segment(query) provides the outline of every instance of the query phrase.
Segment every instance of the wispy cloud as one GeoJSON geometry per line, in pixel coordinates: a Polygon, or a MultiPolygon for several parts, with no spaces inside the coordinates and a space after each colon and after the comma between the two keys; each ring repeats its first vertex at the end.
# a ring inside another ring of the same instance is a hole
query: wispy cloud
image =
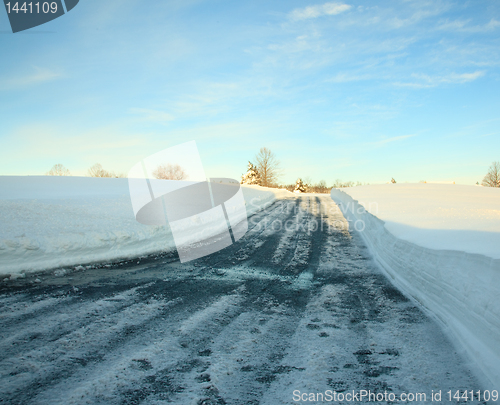
{"type": "Polygon", "coordinates": [[[385,145],[389,143],[396,142],[416,136],[416,134],[411,134],[409,135],[404,135],[387,138],[371,143],[371,145],[380,147],[385,145]]]}
{"type": "Polygon", "coordinates": [[[54,80],[60,77],[61,74],[52,70],[48,69],[41,68],[34,66],[32,72],[28,74],[21,76],[16,76],[2,80],[0,82],[0,90],[14,90],[35,85],[54,80]]]}
{"type": "Polygon", "coordinates": [[[239,82],[197,82],[196,87],[181,95],[177,100],[167,103],[168,109],[174,112],[175,115],[181,119],[204,116],[213,116],[230,111],[234,106],[234,102],[243,99],[248,96],[248,88],[251,84],[245,84],[243,80],[239,82]]]}
{"type": "Polygon", "coordinates": [[[446,20],[440,23],[438,27],[439,30],[457,31],[461,32],[474,33],[479,33],[483,32],[485,33],[493,31],[500,28],[500,21],[493,18],[486,24],[480,25],[469,25],[471,20],[446,20]]]}
{"type": "Polygon", "coordinates": [[[174,120],[175,118],[174,116],[166,112],[157,110],[140,108],[130,108],[129,111],[130,113],[140,115],[145,121],[162,122],[166,122],[174,120]]]}
{"type": "Polygon", "coordinates": [[[458,130],[452,132],[448,134],[444,134],[444,138],[447,139],[468,138],[473,139],[479,137],[487,137],[493,135],[497,135],[498,131],[495,130],[500,122],[500,118],[495,118],[491,119],[483,120],[475,122],[471,125],[467,125],[462,127],[458,130]]]}
{"type": "Polygon", "coordinates": [[[448,77],[444,77],[441,81],[448,82],[454,82],[463,83],[475,80],[479,78],[480,77],[484,76],[485,72],[483,71],[475,71],[477,72],[469,73],[458,74],[454,73],[452,74],[448,77]]]}
{"type": "Polygon", "coordinates": [[[298,36],[292,40],[280,44],[276,44],[276,43],[268,45],[268,49],[272,51],[282,51],[283,53],[290,54],[299,53],[305,51],[310,51],[323,52],[327,51],[319,40],[321,36],[318,32],[314,32],[310,34],[306,34],[298,36]]]}
{"type": "Polygon", "coordinates": [[[477,71],[470,73],[451,73],[447,75],[443,76],[431,76],[423,74],[412,74],[412,77],[417,81],[409,82],[396,82],[393,84],[399,87],[424,88],[428,88],[435,87],[441,84],[450,83],[454,83],[461,84],[473,81],[485,75],[485,71],[477,71]]]}
{"type": "Polygon", "coordinates": [[[59,162],[65,165],[73,175],[86,175],[88,167],[97,162],[101,163],[104,167],[117,172],[126,172],[130,166],[134,164],[139,157],[146,156],[151,149],[148,144],[152,139],[147,133],[135,134],[128,133],[127,125],[122,123],[118,125],[107,125],[102,127],[82,128],[73,125],[69,126],[37,122],[19,126],[1,140],[5,146],[0,161],[0,172],[14,174],[43,174],[54,164],[59,162]]]}
{"type": "Polygon", "coordinates": [[[295,21],[316,18],[326,15],[336,15],[349,10],[351,6],[347,4],[332,2],[328,3],[325,3],[321,5],[316,5],[310,6],[303,8],[299,8],[295,9],[289,14],[289,18],[295,21]]]}
{"type": "Polygon", "coordinates": [[[345,83],[349,82],[358,81],[368,80],[372,79],[372,76],[367,74],[359,75],[352,74],[348,73],[338,73],[337,75],[331,78],[326,80],[327,82],[340,83],[345,83]]]}

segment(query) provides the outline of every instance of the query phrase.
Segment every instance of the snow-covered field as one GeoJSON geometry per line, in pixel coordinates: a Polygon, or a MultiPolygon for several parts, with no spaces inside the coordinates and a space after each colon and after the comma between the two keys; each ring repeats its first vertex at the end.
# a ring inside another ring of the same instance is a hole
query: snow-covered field
{"type": "Polygon", "coordinates": [[[500,385],[500,260],[500,189],[444,184],[390,184],[331,190],[331,196],[340,206],[345,216],[360,232],[376,260],[397,286],[420,302],[437,317],[468,352],[470,356],[495,386],[500,385]]]}
{"type": "MultiPolygon", "coordinates": [[[[168,226],[149,226],[138,223],[135,219],[129,194],[128,180],[111,178],[62,177],[39,176],[0,176],[0,275],[3,279],[19,277],[27,273],[54,268],[60,268],[136,257],[174,249],[174,241],[168,226]]],[[[269,189],[256,186],[242,186],[248,216],[272,203],[278,197],[290,193],[283,190],[269,189]]]]}

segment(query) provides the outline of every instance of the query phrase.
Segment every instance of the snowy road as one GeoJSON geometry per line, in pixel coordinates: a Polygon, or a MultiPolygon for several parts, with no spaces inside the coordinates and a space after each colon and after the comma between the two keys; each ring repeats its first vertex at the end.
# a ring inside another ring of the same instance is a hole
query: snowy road
{"type": "Polygon", "coordinates": [[[432,391],[480,390],[465,361],[454,349],[436,323],[394,288],[378,270],[358,236],[345,230],[346,221],[329,197],[312,195],[277,201],[272,206],[250,218],[250,231],[239,242],[213,255],[182,265],[172,254],[109,267],[76,272],[62,276],[49,275],[39,276],[39,283],[29,284],[29,280],[11,281],[0,289],[0,403],[17,404],[137,404],[293,404],[293,392],[316,393],[330,390],[345,393],[362,390],[393,393],[424,393],[430,403],[432,391]]]}

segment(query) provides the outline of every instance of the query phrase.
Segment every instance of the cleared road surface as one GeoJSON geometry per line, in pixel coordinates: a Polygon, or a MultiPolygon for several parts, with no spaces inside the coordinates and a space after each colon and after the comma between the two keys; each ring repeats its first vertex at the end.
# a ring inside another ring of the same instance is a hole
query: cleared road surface
{"type": "Polygon", "coordinates": [[[426,395],[426,403],[431,402],[431,395],[441,390],[444,403],[447,391],[481,389],[464,360],[434,321],[390,284],[371,259],[359,236],[349,231],[342,213],[327,195],[306,195],[277,202],[249,219],[249,231],[241,240],[220,252],[187,264],[180,264],[174,253],[62,275],[58,272],[16,281],[2,282],[0,289],[0,403],[15,404],[292,404],[317,393],[355,393],[364,390],[376,393],[426,395]]]}

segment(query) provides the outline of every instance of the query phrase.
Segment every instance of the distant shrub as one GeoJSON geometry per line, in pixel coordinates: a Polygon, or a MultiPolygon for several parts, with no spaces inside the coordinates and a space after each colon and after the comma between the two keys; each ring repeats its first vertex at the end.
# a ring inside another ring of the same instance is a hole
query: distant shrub
{"type": "Polygon", "coordinates": [[[61,164],[55,164],[46,174],[46,175],[51,176],[71,176],[70,171],[61,164]]]}

